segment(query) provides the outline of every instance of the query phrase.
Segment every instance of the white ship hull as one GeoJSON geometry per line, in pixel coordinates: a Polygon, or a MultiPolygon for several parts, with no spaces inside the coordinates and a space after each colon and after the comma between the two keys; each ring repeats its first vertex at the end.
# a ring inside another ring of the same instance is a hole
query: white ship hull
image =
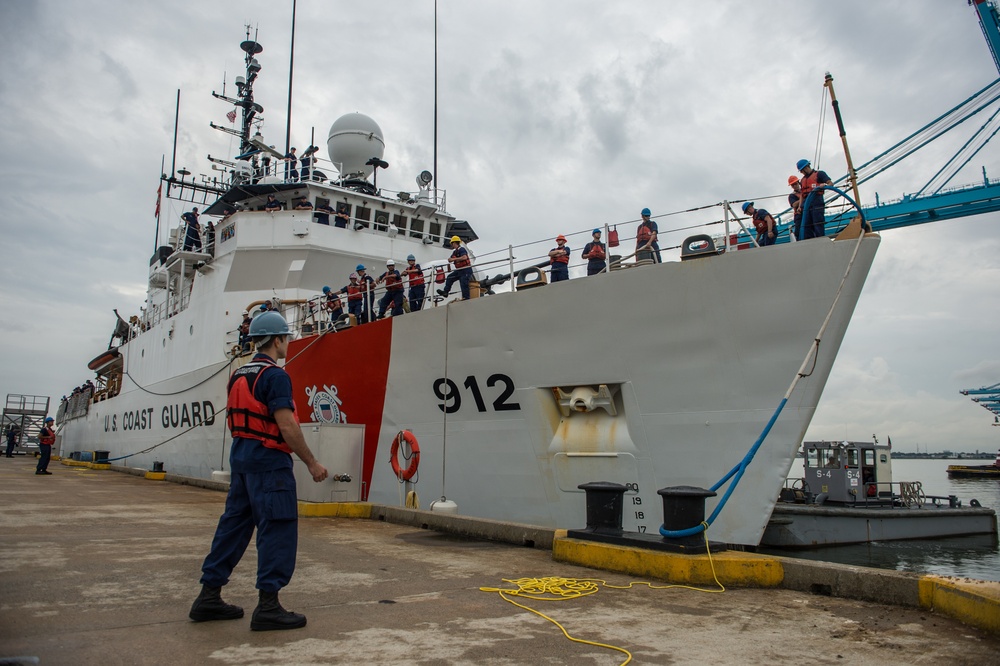
{"type": "MultiPolygon", "coordinates": [[[[443,495],[456,502],[460,514],[565,528],[579,528],[585,524],[584,495],[576,486],[592,480],[627,484],[624,528],[653,533],[662,521],[659,488],[681,485],[709,487],[737,463],[758,437],[802,363],[832,304],[857,241],[818,240],[630,269],[437,307],[293,343],[288,364],[301,422],[345,422],[365,425],[361,499],[398,505],[407,490],[416,490],[424,504],[443,495]],[[402,486],[388,463],[391,442],[401,428],[414,432],[421,450],[418,475],[402,486]],[[561,407],[557,396],[576,393],[580,408],[603,386],[611,397],[608,406],[582,411],[561,407]]],[[[259,292],[234,290],[236,269],[252,242],[253,221],[232,253],[220,246],[213,270],[195,280],[189,307],[121,346],[127,372],[119,395],[91,405],[86,415],[68,421],[60,431],[62,452],[102,450],[132,466],[151,468],[156,460],[175,473],[203,478],[228,467],[228,437],[224,428],[225,393],[236,314],[259,292]],[[162,357],[173,344],[176,356],[162,357]]],[[[730,544],[757,544],[818,402],[879,243],[871,234],[863,240],[808,377],[803,378],[709,535],[730,544]]],[[[284,253],[279,261],[269,252],[252,255],[257,269],[268,260],[283,268],[302,257],[301,281],[277,293],[288,300],[315,294],[322,282],[307,279],[311,265],[336,260],[310,244],[318,240],[298,237],[269,240],[284,253]]],[[[371,247],[369,256],[394,256],[391,247],[371,247]]],[[[352,233],[323,227],[320,232],[352,233]]]]}

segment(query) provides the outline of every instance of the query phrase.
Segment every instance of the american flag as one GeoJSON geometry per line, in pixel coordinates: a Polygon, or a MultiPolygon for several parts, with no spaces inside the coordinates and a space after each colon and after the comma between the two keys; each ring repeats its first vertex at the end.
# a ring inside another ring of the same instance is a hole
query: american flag
{"type": "Polygon", "coordinates": [[[231,123],[235,122],[235,120],[237,115],[235,110],[232,110],[226,114],[226,116],[231,123]]]}

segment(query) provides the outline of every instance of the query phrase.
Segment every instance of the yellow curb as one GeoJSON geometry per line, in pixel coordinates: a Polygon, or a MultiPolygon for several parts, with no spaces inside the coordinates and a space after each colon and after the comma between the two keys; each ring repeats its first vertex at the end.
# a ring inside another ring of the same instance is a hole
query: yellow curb
{"type": "Polygon", "coordinates": [[[930,575],[920,578],[918,591],[920,606],[962,621],[962,622],[994,633],[1000,633],[1000,582],[948,578],[930,575]]]}
{"type": "Polygon", "coordinates": [[[710,555],[695,555],[681,554],[567,538],[556,538],[553,542],[553,560],[605,570],[665,580],[672,583],[702,585],[714,584],[716,576],[722,585],[746,587],[778,587],[784,579],[784,568],[778,559],[758,554],[726,551],[710,555]]]}
{"type": "Polygon", "coordinates": [[[97,463],[89,462],[84,464],[89,468],[96,470],[107,470],[112,466],[108,463],[97,463]]]}
{"type": "Polygon", "coordinates": [[[165,480],[166,472],[161,472],[145,471],[145,478],[149,480],[165,480]]]}
{"type": "Polygon", "coordinates": [[[372,505],[366,502],[315,503],[298,501],[298,515],[305,517],[332,517],[368,519],[371,517],[372,505]]]}
{"type": "Polygon", "coordinates": [[[86,467],[93,463],[89,463],[70,459],[64,459],[60,461],[62,465],[73,467],[86,467]]]}

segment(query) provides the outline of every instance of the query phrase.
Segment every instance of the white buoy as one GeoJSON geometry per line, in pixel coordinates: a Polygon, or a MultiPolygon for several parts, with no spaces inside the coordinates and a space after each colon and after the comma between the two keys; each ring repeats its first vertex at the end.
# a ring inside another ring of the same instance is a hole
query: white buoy
{"type": "Polygon", "coordinates": [[[429,509],[430,511],[448,514],[456,514],[458,508],[456,503],[443,497],[430,503],[429,509]]]}

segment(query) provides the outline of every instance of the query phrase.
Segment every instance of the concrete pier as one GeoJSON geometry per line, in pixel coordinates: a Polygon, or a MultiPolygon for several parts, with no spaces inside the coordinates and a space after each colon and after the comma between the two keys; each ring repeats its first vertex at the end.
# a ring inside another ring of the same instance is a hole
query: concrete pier
{"type": "MultiPolygon", "coordinates": [[[[40,664],[562,664],[620,664],[624,654],[567,640],[554,625],[479,588],[513,588],[502,579],[555,577],[605,580],[617,586],[644,579],[661,586],[646,554],[607,552],[601,544],[580,544],[545,531],[454,516],[461,535],[430,530],[438,515],[360,504],[354,518],[314,515],[300,519],[298,566],[290,585],[280,594],[284,607],[307,614],[309,624],[301,630],[258,633],[249,631],[249,615],[255,604],[255,553],[253,543],[223,594],[227,601],[244,606],[248,615],[243,620],[196,624],[186,616],[199,587],[200,567],[225,501],[221,491],[111,471],[51,464],[52,476],[35,476],[33,459],[0,459],[0,658],[35,657],[40,664]],[[610,572],[572,563],[573,558],[592,558],[600,568],[617,569],[633,561],[636,573],[610,572]],[[493,534],[493,525],[506,530],[505,542],[480,540],[493,534]]],[[[521,602],[558,619],[573,636],[630,650],[636,664],[772,664],[801,660],[817,663],[873,664],[907,663],[996,664],[1000,636],[925,609],[831,596],[841,579],[852,586],[864,580],[865,569],[832,566],[821,573],[831,582],[810,592],[780,587],[735,587],[718,594],[682,589],[601,589],[596,594],[567,601],[521,602]]],[[[793,567],[782,572],[785,581],[807,575],[793,567]]],[[[698,587],[717,589],[714,583],[695,582],[698,587]]]]}

